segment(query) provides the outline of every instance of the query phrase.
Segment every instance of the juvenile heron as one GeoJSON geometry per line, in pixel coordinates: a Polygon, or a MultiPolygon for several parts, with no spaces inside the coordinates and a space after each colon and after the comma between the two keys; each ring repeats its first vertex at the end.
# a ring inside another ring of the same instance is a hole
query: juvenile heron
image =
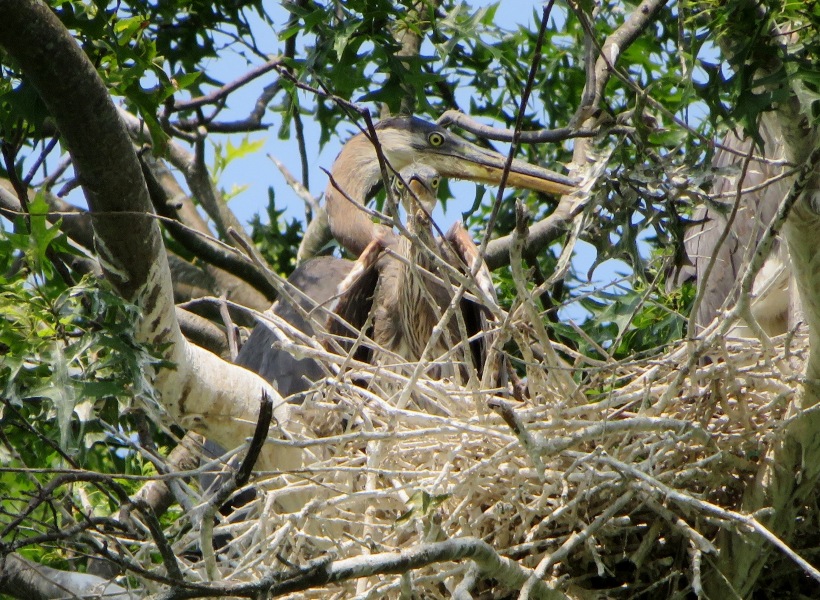
{"type": "MultiPolygon", "coordinates": [[[[369,244],[338,288],[339,298],[334,311],[357,330],[363,328],[369,311],[373,311],[372,337],[377,346],[372,362],[389,363],[397,356],[402,362],[413,363],[422,359],[435,327],[439,323],[453,300],[454,292],[446,266],[452,267],[467,277],[475,277],[476,286],[486,301],[495,304],[496,297],[490,274],[471,238],[459,221],[440,240],[434,237],[431,215],[437,203],[437,192],[441,178],[436,170],[426,165],[414,163],[400,171],[393,181],[393,189],[407,216],[407,234],[395,240],[376,239],[369,244]]],[[[452,316],[427,352],[427,359],[450,356],[450,351],[459,348],[461,340],[471,338],[486,330],[487,311],[471,300],[462,299],[459,305],[461,314],[452,316]]],[[[480,374],[484,361],[485,336],[480,336],[468,347],[461,352],[480,374]]],[[[435,377],[454,376],[453,358],[438,363],[430,373],[435,377]]],[[[341,331],[336,320],[331,320],[329,330],[333,333],[341,331]]]]}
{"type": "MultiPolygon", "coordinates": [[[[503,155],[479,147],[439,126],[415,117],[396,117],[383,120],[375,126],[377,140],[372,140],[364,133],[357,134],[345,144],[331,169],[332,181],[324,192],[331,235],[353,256],[358,257],[371,242],[379,238],[385,247],[397,243],[399,237],[387,226],[374,222],[363,207],[380,186],[382,180],[376,148],[377,143],[390,168],[397,172],[413,163],[432,167],[440,176],[496,184],[500,182],[506,160],[503,155]]],[[[308,298],[279,299],[271,309],[307,334],[314,335],[313,325],[303,316],[318,306],[326,306],[336,295],[338,286],[354,266],[354,262],[328,257],[321,257],[302,263],[288,280],[308,298]]],[[[322,372],[318,364],[311,359],[298,360],[286,352],[271,349],[277,337],[267,326],[261,325],[256,327],[239,354],[237,363],[257,372],[276,386],[283,397],[305,391],[322,372]]],[[[554,194],[568,194],[575,190],[576,182],[571,178],[519,160],[512,160],[506,185],[554,194]]]]}

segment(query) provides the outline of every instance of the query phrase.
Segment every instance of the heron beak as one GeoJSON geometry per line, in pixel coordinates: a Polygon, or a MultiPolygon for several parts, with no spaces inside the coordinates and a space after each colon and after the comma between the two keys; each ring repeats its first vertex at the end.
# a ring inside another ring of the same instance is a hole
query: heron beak
{"type": "Polygon", "coordinates": [[[435,192],[419,177],[413,175],[406,183],[413,196],[418,203],[418,205],[428,212],[432,212],[435,207],[437,199],[435,192]]]}
{"type": "Polygon", "coordinates": [[[425,185],[421,178],[413,175],[407,183],[410,190],[415,194],[417,198],[421,199],[423,197],[434,196],[433,191],[425,185]]]}
{"type": "MultiPolygon", "coordinates": [[[[440,154],[433,151],[441,163],[434,165],[441,175],[445,177],[471,180],[496,185],[500,183],[507,158],[495,152],[481,148],[463,139],[456,146],[441,150],[440,154]]],[[[577,189],[577,181],[555,172],[517,159],[513,159],[506,182],[507,186],[532,190],[558,195],[570,194],[577,189]]]]}

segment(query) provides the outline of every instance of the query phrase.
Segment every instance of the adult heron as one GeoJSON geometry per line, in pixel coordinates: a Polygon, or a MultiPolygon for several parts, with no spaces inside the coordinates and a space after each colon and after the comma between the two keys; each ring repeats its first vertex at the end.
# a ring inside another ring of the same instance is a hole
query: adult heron
{"type": "MultiPolygon", "coordinates": [[[[721,311],[731,308],[737,300],[741,281],[757,246],[776,213],[780,203],[789,191],[793,178],[785,176],[786,168],[782,134],[773,114],[765,113],[761,116],[759,135],[763,144],[753,156],[748,156],[753,147],[753,138],[729,131],[711,163],[717,174],[711,191],[716,205],[700,207],[693,216],[694,224],[687,233],[684,246],[693,266],[683,270],[681,279],[696,276],[701,299],[695,321],[698,333],[708,326],[721,311]],[[729,218],[735,201],[738,205],[730,225],[729,218]],[[712,261],[714,265],[707,278],[707,267],[712,261]]],[[[767,335],[777,335],[785,332],[797,321],[800,308],[795,286],[791,279],[791,267],[785,240],[777,238],[771,253],[756,277],[752,290],[751,312],[767,335]]],[[[749,336],[750,332],[742,325],[733,329],[733,335],[749,336]]]]}
{"type": "MultiPolygon", "coordinates": [[[[358,257],[371,242],[379,238],[386,245],[396,244],[398,238],[391,228],[373,221],[363,206],[382,184],[379,151],[394,174],[411,164],[431,167],[443,177],[498,184],[505,170],[506,157],[476,145],[442,127],[416,117],[395,117],[383,120],[375,126],[376,140],[366,132],[355,135],[344,146],[331,168],[331,181],[325,192],[325,206],[332,236],[354,257],[358,257]]],[[[319,257],[300,264],[288,280],[300,293],[290,298],[280,298],[271,310],[308,335],[314,335],[315,330],[307,315],[317,313],[314,308],[328,305],[336,296],[338,287],[354,266],[354,262],[331,257],[319,257]]],[[[323,373],[320,367],[313,359],[297,359],[286,352],[272,349],[277,337],[266,325],[260,324],[254,330],[237,357],[237,363],[257,372],[275,386],[284,398],[304,391],[323,373]]],[[[553,171],[518,160],[512,160],[506,181],[508,186],[561,195],[570,193],[576,189],[577,181],[553,171]]]]}
{"type": "MultiPolygon", "coordinates": [[[[372,242],[379,240],[383,247],[397,246],[399,238],[389,226],[374,222],[364,207],[382,183],[380,153],[389,170],[395,173],[414,163],[420,168],[430,167],[443,177],[499,184],[506,169],[508,186],[561,195],[574,192],[577,182],[561,174],[518,160],[512,160],[507,170],[505,156],[478,146],[440,126],[415,117],[395,117],[383,120],[375,126],[375,140],[366,132],[355,135],[342,148],[331,169],[331,181],[325,192],[325,206],[331,234],[345,250],[357,258],[372,242]]],[[[326,322],[325,313],[317,308],[326,307],[335,300],[340,285],[358,263],[353,261],[324,256],[312,259],[299,265],[287,280],[296,294],[278,299],[271,311],[307,335],[315,336],[317,323],[321,328],[326,322]]],[[[274,385],[282,397],[298,402],[311,385],[323,375],[322,365],[310,358],[298,358],[274,346],[279,338],[265,323],[255,328],[237,356],[236,363],[256,372],[274,385]]],[[[410,179],[428,202],[434,198],[422,188],[432,185],[432,179],[410,179]]],[[[412,344],[416,356],[424,336],[414,332],[415,341],[400,333],[401,343],[412,344]]],[[[223,451],[209,441],[205,448],[218,457],[223,451]]],[[[390,285],[386,277],[379,293],[387,296],[390,285]]],[[[405,323],[405,317],[393,315],[405,327],[412,324],[405,323]]]]}

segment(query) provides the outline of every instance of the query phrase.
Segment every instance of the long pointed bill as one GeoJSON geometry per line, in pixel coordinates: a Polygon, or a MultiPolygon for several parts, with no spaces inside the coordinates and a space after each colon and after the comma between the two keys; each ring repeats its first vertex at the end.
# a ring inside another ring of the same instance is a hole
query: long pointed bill
{"type": "Polygon", "coordinates": [[[407,183],[409,189],[415,197],[419,204],[431,213],[437,201],[435,193],[421,178],[413,176],[407,183]]]}
{"type": "MultiPolygon", "coordinates": [[[[500,183],[506,159],[503,155],[479,147],[465,140],[458,140],[456,144],[452,144],[445,148],[427,150],[436,158],[431,158],[434,167],[445,177],[465,179],[497,185],[500,183]]],[[[577,181],[553,171],[514,158],[509,172],[506,185],[513,187],[560,195],[570,194],[577,189],[577,181]]]]}

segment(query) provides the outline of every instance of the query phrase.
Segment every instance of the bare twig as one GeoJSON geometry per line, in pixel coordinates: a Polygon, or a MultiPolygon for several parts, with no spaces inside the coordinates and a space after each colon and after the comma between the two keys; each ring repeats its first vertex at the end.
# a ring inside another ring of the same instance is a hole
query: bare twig
{"type": "MultiPolygon", "coordinates": [[[[515,136],[515,130],[494,127],[485,125],[459,111],[447,110],[436,120],[437,124],[444,126],[454,124],[463,129],[486,139],[505,142],[511,142],[515,136]]],[[[555,143],[569,139],[580,137],[595,137],[601,133],[601,129],[589,130],[573,129],[569,127],[564,127],[550,130],[521,131],[518,138],[521,143],[555,143]]]]}
{"type": "Polygon", "coordinates": [[[294,177],[284,164],[274,156],[268,154],[268,158],[275,164],[284,177],[288,185],[306,205],[306,213],[309,221],[312,216],[319,214],[319,201],[311,195],[308,189],[294,177]]]}
{"type": "Polygon", "coordinates": [[[276,56],[270,59],[265,63],[254,68],[236,79],[206,95],[194,98],[190,100],[176,101],[175,100],[168,113],[191,110],[202,107],[208,104],[212,104],[223,101],[228,95],[257,78],[277,68],[282,64],[281,57],[276,56]]]}

